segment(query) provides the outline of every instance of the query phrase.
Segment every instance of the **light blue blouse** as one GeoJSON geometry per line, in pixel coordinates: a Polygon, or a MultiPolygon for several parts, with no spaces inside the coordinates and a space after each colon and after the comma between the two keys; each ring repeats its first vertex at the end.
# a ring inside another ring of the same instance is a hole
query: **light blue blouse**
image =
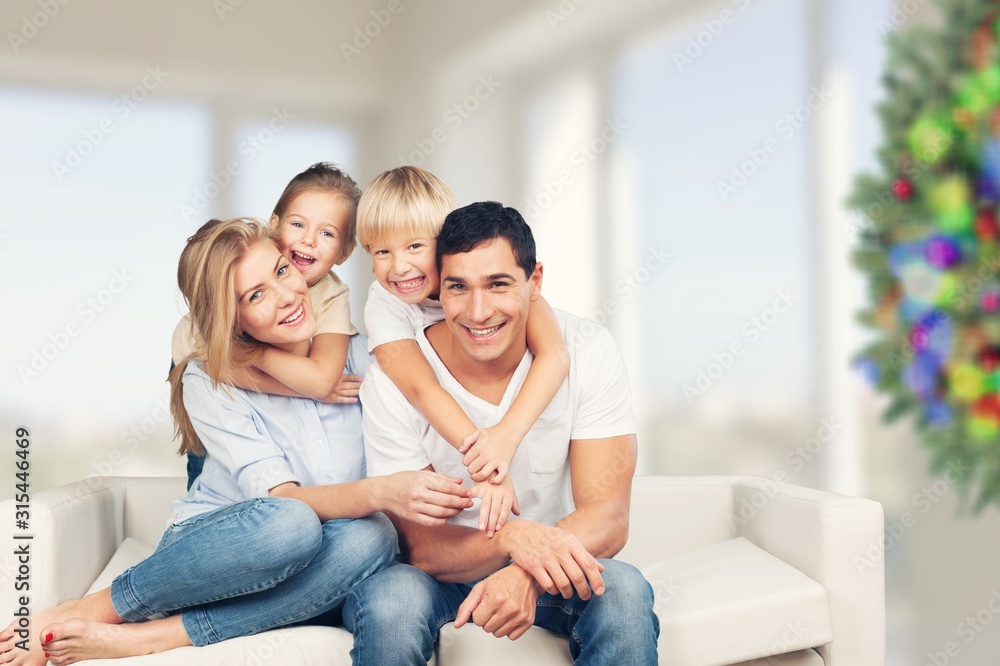
{"type": "MultiPolygon", "coordinates": [[[[360,404],[327,404],[308,399],[257,393],[221,384],[214,388],[201,363],[192,359],[183,376],[184,403],[191,421],[207,452],[203,470],[187,495],[173,502],[172,524],[206,512],[252,498],[266,496],[271,488],[286,482],[294,482],[304,486],[337,484],[362,479],[366,473],[360,404]]],[[[346,373],[363,375],[371,361],[364,336],[354,335],[351,340],[346,373]]]]}

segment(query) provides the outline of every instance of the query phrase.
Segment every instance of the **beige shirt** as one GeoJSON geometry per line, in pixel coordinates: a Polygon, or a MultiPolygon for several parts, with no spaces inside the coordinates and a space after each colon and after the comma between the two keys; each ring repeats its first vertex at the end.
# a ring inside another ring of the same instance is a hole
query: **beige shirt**
{"type": "MultiPolygon", "coordinates": [[[[317,326],[315,335],[327,333],[337,333],[347,335],[352,335],[358,332],[350,320],[349,287],[345,284],[331,271],[308,290],[317,326]]],[[[173,332],[171,348],[171,356],[175,363],[195,354],[204,344],[199,333],[194,327],[189,314],[181,319],[173,332]]]]}

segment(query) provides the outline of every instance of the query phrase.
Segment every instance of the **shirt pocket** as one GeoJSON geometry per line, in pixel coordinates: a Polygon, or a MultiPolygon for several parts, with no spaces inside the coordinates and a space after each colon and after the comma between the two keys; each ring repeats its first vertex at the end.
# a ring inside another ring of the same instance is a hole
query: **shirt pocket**
{"type": "Polygon", "coordinates": [[[548,406],[542,413],[528,434],[523,443],[526,449],[530,472],[538,474],[549,474],[558,472],[568,465],[568,450],[572,426],[572,415],[570,408],[567,384],[565,382],[548,406]]]}

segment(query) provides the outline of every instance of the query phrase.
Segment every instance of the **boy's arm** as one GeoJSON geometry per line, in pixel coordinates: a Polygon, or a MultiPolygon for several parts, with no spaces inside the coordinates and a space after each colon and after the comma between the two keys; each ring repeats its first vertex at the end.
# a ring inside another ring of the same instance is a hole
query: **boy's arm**
{"type": "Polygon", "coordinates": [[[299,395],[321,401],[329,401],[330,397],[343,374],[348,352],[349,336],[335,333],[325,333],[314,336],[308,357],[299,356],[271,347],[266,348],[254,364],[255,369],[275,380],[285,387],[285,391],[272,391],[267,388],[259,388],[254,390],[283,395],[299,395]]]}
{"type": "Polygon", "coordinates": [[[530,306],[526,330],[528,347],[535,356],[524,382],[508,411],[497,425],[480,431],[464,443],[463,448],[467,452],[463,462],[468,467],[473,479],[478,481],[488,477],[495,470],[499,471],[493,482],[501,481],[522,440],[559,390],[569,371],[569,356],[563,333],[552,309],[540,295],[530,306]]]}
{"type": "Polygon", "coordinates": [[[475,425],[456,401],[440,384],[436,375],[414,339],[404,339],[385,343],[375,347],[374,353],[381,369],[412,405],[416,407],[432,426],[449,444],[457,449],[461,446],[463,438],[476,430],[475,425]]]}

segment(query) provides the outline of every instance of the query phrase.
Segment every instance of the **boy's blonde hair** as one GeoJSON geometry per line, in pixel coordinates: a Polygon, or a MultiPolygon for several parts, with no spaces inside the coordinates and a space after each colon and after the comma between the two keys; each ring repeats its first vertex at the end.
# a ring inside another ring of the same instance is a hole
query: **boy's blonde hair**
{"type": "Polygon", "coordinates": [[[449,188],[439,178],[427,171],[413,166],[402,166],[384,172],[378,176],[365,188],[358,205],[357,224],[358,239],[365,251],[370,253],[372,247],[385,243],[391,238],[406,234],[435,239],[447,215],[457,207],[454,196],[449,188]]]}
{"type": "Polygon", "coordinates": [[[276,228],[280,229],[284,217],[292,201],[304,191],[313,190],[325,192],[341,196],[349,208],[345,238],[342,245],[341,254],[335,262],[336,266],[342,264],[352,253],[356,245],[356,226],[358,207],[361,191],[356,182],[340,167],[327,161],[314,164],[292,178],[286,186],[274,208],[272,215],[279,219],[276,228]]]}
{"type": "MultiPolygon", "coordinates": [[[[277,244],[275,232],[259,221],[247,218],[236,218],[229,220],[210,220],[189,238],[180,258],[178,268],[178,285],[190,310],[192,336],[196,330],[204,340],[205,348],[202,358],[206,372],[214,384],[230,382],[236,368],[248,365],[263,349],[263,345],[241,334],[235,288],[235,268],[253,246],[261,242],[277,244]]],[[[171,385],[170,406],[175,425],[175,435],[180,438],[179,452],[183,454],[189,451],[204,456],[204,448],[191,423],[184,406],[182,380],[187,364],[192,358],[180,359],[168,378],[171,385]]]]}

